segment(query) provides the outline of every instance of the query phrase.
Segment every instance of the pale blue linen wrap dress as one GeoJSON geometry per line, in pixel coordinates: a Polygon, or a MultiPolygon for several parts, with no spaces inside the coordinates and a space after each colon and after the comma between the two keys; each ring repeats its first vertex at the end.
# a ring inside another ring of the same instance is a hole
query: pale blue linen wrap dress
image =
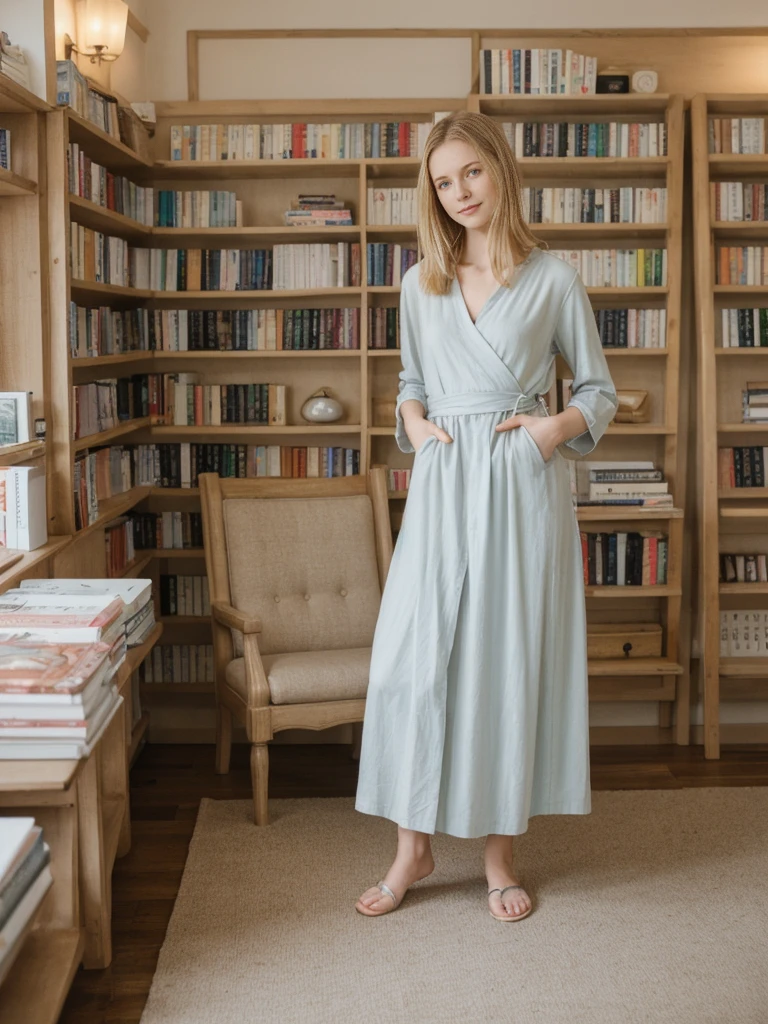
{"type": "Polygon", "coordinates": [[[509,287],[501,286],[489,297],[473,324],[456,278],[447,296],[429,296],[420,290],[418,262],[402,278],[400,304],[401,369],[395,438],[402,452],[412,452],[399,408],[404,400],[419,399],[429,419],[449,432],[452,444],[429,436],[415,454],[406,506],[382,597],[373,641],[355,809],[387,818],[409,829],[468,838],[526,832],[528,817],[540,814],[585,814],[591,811],[585,598],[580,538],[566,460],[590,453],[615,414],[617,399],[586,290],[575,268],[538,247],[516,268],[509,287]],[[496,433],[495,426],[516,412],[547,415],[541,396],[553,383],[558,350],[574,372],[571,404],[581,409],[589,429],[563,444],[547,462],[525,427],[496,433]]]}

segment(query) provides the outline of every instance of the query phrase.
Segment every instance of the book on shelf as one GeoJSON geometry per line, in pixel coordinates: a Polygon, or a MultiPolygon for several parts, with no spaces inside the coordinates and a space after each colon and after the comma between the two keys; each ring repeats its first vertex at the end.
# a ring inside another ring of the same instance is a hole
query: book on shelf
{"type": "Polygon", "coordinates": [[[398,243],[374,243],[369,242],[366,247],[367,267],[367,282],[369,286],[394,286],[399,287],[406,271],[418,261],[418,254],[415,247],[398,243]]]}
{"type": "Polygon", "coordinates": [[[726,583],[753,583],[768,582],[768,568],[766,553],[725,553],[721,552],[719,556],[720,572],[720,581],[726,583]]]}
{"type": "Polygon", "coordinates": [[[118,104],[115,98],[97,87],[84,77],[72,60],[58,60],[56,64],[57,70],[57,105],[62,106],[69,106],[81,117],[91,122],[115,139],[120,140],[120,127],[118,117],[118,104]]]}
{"type": "Polygon", "coordinates": [[[224,124],[172,125],[170,129],[170,161],[215,161],[309,159],[358,159],[400,157],[421,157],[432,124],[430,120],[421,122],[399,121],[333,122],[329,123],[299,122],[264,124],[224,124]]]}
{"type": "Polygon", "coordinates": [[[573,463],[575,470],[575,497],[578,505],[623,504],[656,507],[673,505],[672,495],[668,494],[668,484],[663,479],[663,474],[651,460],[595,460],[583,459],[573,463]]]}
{"type": "Polygon", "coordinates": [[[160,408],[151,400],[159,389],[161,377],[155,374],[134,374],[129,377],[99,379],[86,384],[80,384],[71,386],[70,419],[73,440],[82,438],[112,429],[125,422],[160,413],[160,408]]]}
{"type": "Polygon", "coordinates": [[[596,532],[580,531],[585,585],[641,586],[662,585],[667,582],[668,537],[658,532],[650,531],[638,531],[596,532]]]}
{"type": "Polygon", "coordinates": [[[191,190],[181,191],[164,189],[157,192],[157,210],[154,223],[156,227],[185,228],[238,227],[243,226],[243,205],[234,192],[225,190],[191,190]]]}
{"type": "Polygon", "coordinates": [[[742,390],[742,422],[768,423],[768,381],[753,381],[747,383],[746,389],[742,390]]]}
{"type": "Polygon", "coordinates": [[[44,466],[20,466],[0,467],[0,547],[27,551],[34,550],[48,542],[47,527],[46,482],[44,466]]]}
{"type": "Polygon", "coordinates": [[[632,249],[549,249],[550,253],[562,259],[577,271],[586,287],[637,287],[664,286],[667,282],[667,250],[660,248],[639,248],[632,249]]]}
{"type": "Polygon", "coordinates": [[[190,616],[201,617],[210,615],[210,607],[208,583],[207,576],[179,574],[162,574],[160,578],[160,599],[161,615],[166,616],[190,616]]]}
{"type": "Polygon", "coordinates": [[[35,438],[32,420],[32,392],[17,391],[15,392],[0,392],[0,461],[2,457],[2,446],[25,443],[35,438]]]}
{"type": "Polygon", "coordinates": [[[202,549],[203,543],[202,514],[197,512],[184,512],[177,510],[166,510],[162,512],[144,512],[132,510],[128,516],[133,529],[135,549],[139,551],[149,549],[176,551],[188,549],[202,549]]]}
{"type": "Polygon", "coordinates": [[[403,186],[386,188],[368,186],[366,194],[367,200],[367,226],[394,225],[414,226],[417,222],[416,199],[416,188],[403,186]]]}
{"type": "Polygon", "coordinates": [[[353,226],[353,219],[351,211],[346,207],[343,200],[337,200],[334,194],[327,195],[317,194],[301,194],[289,210],[284,211],[283,217],[285,225],[295,227],[336,226],[353,226]]]}
{"type": "Polygon", "coordinates": [[[666,309],[638,308],[624,308],[618,309],[594,308],[595,320],[603,347],[608,349],[619,348],[666,348],[666,309]]]}
{"type": "Polygon", "coordinates": [[[737,347],[768,347],[768,308],[764,307],[754,308],[721,308],[720,324],[721,328],[720,346],[724,348],[737,347]]]}
{"type": "Polygon", "coordinates": [[[720,222],[766,222],[766,200],[768,196],[768,184],[747,182],[710,181],[710,207],[714,221],[720,222]]]}
{"type": "Polygon", "coordinates": [[[540,224],[582,224],[623,223],[664,224],[667,216],[667,189],[663,187],[626,187],[608,188],[558,187],[523,187],[523,213],[531,227],[540,224]]]}
{"type": "Polygon", "coordinates": [[[717,251],[715,264],[716,270],[716,283],[721,284],[757,286],[764,286],[768,284],[768,246],[753,245],[755,246],[720,246],[717,251]]]}
{"type": "Polygon", "coordinates": [[[69,142],[67,149],[67,168],[68,186],[70,194],[90,201],[106,209],[120,214],[148,227],[154,224],[154,189],[150,186],[141,186],[122,175],[116,174],[92,160],[77,142],[69,142]]]}
{"type": "Polygon", "coordinates": [[[189,425],[264,424],[274,426],[286,426],[286,385],[266,383],[236,384],[201,384],[196,373],[163,374],[161,382],[161,408],[167,424],[180,426],[189,425]]]}
{"type": "Polygon", "coordinates": [[[214,678],[214,667],[213,646],[209,644],[170,644],[155,646],[140,667],[140,678],[145,684],[166,683],[212,683],[214,678]]]}
{"type": "Polygon", "coordinates": [[[11,131],[6,128],[0,127],[0,168],[11,171],[11,165],[12,153],[11,146],[11,131]]]}
{"type": "Polygon", "coordinates": [[[722,447],[718,449],[718,485],[720,489],[755,488],[762,488],[766,486],[766,467],[768,467],[768,446],[750,445],[748,446],[722,447]]]}

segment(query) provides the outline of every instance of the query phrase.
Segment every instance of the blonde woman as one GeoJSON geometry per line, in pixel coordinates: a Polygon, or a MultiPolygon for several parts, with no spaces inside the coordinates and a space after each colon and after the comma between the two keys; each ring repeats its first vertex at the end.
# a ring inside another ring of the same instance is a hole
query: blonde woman
{"type": "Polygon", "coordinates": [[[401,370],[395,439],[402,452],[415,452],[408,499],[382,599],[374,637],[355,808],[398,824],[397,856],[382,880],[359,897],[356,911],[375,917],[398,908],[408,887],[435,869],[429,837],[437,831],[463,838],[485,837],[484,856],[490,914],[500,921],[518,921],[530,914],[533,902],[513,870],[513,836],[527,831],[529,817],[542,814],[587,814],[591,811],[585,609],[581,547],[565,459],[591,453],[613,417],[618,403],[587,294],[576,269],[544,250],[524,220],[520,175],[501,127],[487,115],[460,111],[437,122],[427,140],[417,186],[419,244],[424,257],[403,276],[400,303],[401,370]],[[558,351],[573,370],[572,398],[563,413],[549,415],[542,396],[552,385],[558,351]]]}

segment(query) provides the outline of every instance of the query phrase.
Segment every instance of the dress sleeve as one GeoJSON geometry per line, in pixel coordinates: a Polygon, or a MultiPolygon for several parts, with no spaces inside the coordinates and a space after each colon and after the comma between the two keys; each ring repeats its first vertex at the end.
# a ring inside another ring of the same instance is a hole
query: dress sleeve
{"type": "Polygon", "coordinates": [[[395,438],[399,449],[405,453],[411,453],[415,451],[406,433],[400,407],[405,400],[416,399],[422,403],[426,412],[428,405],[417,341],[418,325],[417,311],[415,307],[415,297],[410,294],[411,286],[416,283],[405,275],[402,280],[400,300],[399,323],[402,369],[399,374],[399,391],[396,403],[396,423],[395,438]]]}
{"type": "Polygon", "coordinates": [[[589,429],[563,443],[582,457],[594,449],[614,416],[618,405],[616,390],[610,374],[586,288],[577,272],[567,291],[561,307],[555,331],[555,344],[573,372],[572,396],[567,406],[576,406],[584,415],[589,429]]]}

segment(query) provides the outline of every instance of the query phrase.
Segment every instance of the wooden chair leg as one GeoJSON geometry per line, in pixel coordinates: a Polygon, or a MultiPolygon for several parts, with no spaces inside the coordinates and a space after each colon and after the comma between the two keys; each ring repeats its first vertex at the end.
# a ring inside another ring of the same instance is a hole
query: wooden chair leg
{"type": "Polygon", "coordinates": [[[351,756],[353,760],[359,761],[361,751],[363,724],[362,722],[356,722],[352,724],[353,735],[351,752],[351,756]]]}
{"type": "Polygon", "coordinates": [[[254,743],[251,748],[250,760],[254,807],[255,825],[260,826],[269,824],[268,805],[268,788],[269,758],[268,747],[266,743],[254,743]]]}
{"type": "Polygon", "coordinates": [[[218,704],[216,715],[216,745],[215,768],[216,774],[228,774],[230,767],[232,736],[232,711],[222,704],[218,704]]]}

